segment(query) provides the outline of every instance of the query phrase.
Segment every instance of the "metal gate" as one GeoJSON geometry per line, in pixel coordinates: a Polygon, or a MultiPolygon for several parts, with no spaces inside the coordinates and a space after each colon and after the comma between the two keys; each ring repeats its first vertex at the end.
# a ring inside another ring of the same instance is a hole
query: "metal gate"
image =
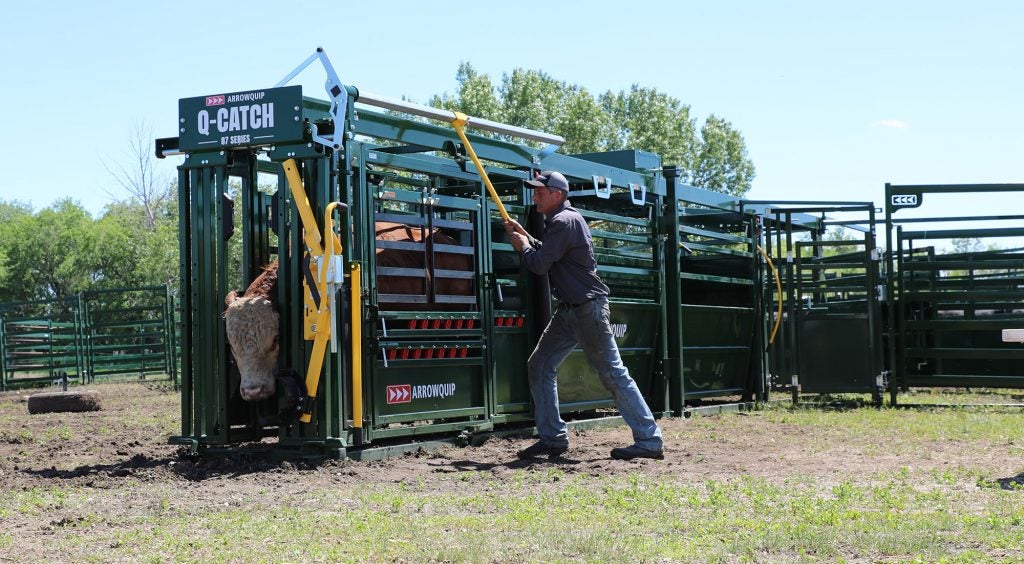
{"type": "Polygon", "coordinates": [[[782,301],[782,316],[771,347],[776,389],[790,391],[796,400],[799,393],[870,393],[875,403],[881,403],[886,381],[882,307],[883,289],[880,267],[882,256],[875,239],[875,209],[872,203],[788,202],[766,208],[769,233],[766,243],[778,266],[783,294],[780,298],[774,291],[766,291],[766,301],[782,301]]]}
{"type": "Polygon", "coordinates": [[[89,381],[121,375],[137,375],[141,380],[153,372],[175,379],[176,363],[175,327],[173,321],[173,305],[166,285],[131,289],[93,290],[82,293],[84,331],[83,335],[86,348],[85,358],[89,381]]]}
{"type": "Polygon", "coordinates": [[[77,295],[64,299],[0,303],[0,390],[29,385],[51,382],[63,375],[73,379],[80,379],[84,374],[84,366],[81,311],[81,295],[77,295]]]}
{"type": "Polygon", "coordinates": [[[165,375],[176,382],[177,360],[173,301],[166,286],[83,291],[67,299],[0,303],[0,390],[12,387],[43,384],[64,376],[82,383],[128,375],[142,378],[154,373],[165,375]]]}
{"type": "Polygon", "coordinates": [[[757,256],[759,229],[756,214],[744,211],[740,199],[678,183],[678,169],[667,173],[669,207],[665,216],[667,299],[669,326],[667,334],[672,406],[674,412],[681,413],[691,404],[712,398],[733,402],[765,399],[763,355],[764,345],[761,292],[762,271],[757,256]]]}
{"type": "Polygon", "coordinates": [[[890,354],[894,359],[895,385],[892,390],[892,402],[896,401],[896,392],[912,387],[995,387],[1024,388],[1024,345],[1002,342],[1002,329],[1024,329],[1024,249],[1014,242],[1004,249],[1005,242],[1024,236],[1023,215],[999,214],[954,217],[930,215],[925,205],[939,195],[954,195],[972,202],[982,201],[985,194],[1007,195],[1024,192],[1024,184],[934,185],[894,185],[886,184],[886,218],[891,267],[888,279],[890,309],[895,311],[890,331],[898,337],[890,342],[890,354]],[[971,248],[957,249],[949,246],[955,239],[971,248]],[[894,217],[909,215],[905,210],[918,210],[914,217],[894,217]]]}
{"type": "Polygon", "coordinates": [[[364,377],[370,394],[367,411],[366,439],[371,440],[414,434],[489,427],[490,386],[486,369],[489,355],[486,344],[487,329],[482,278],[485,222],[480,204],[480,185],[476,176],[450,167],[450,162],[417,154],[390,152],[388,148],[367,144],[353,144],[353,153],[361,155],[357,162],[359,183],[352,188],[367,197],[368,209],[354,211],[371,214],[366,225],[394,225],[390,229],[411,235],[406,240],[384,240],[361,228],[362,238],[352,256],[362,256],[366,264],[365,275],[370,286],[368,335],[373,337],[370,349],[364,351],[369,369],[364,377]],[[381,289],[384,279],[404,281],[401,293],[381,289]],[[395,251],[412,262],[398,266],[386,258],[395,251]]]}

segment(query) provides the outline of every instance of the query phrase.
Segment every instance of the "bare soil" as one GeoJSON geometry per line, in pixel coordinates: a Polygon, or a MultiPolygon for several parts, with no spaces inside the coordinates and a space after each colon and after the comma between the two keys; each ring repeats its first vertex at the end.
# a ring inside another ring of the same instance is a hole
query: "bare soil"
{"type": "MultiPolygon", "coordinates": [[[[575,434],[566,457],[550,461],[519,461],[514,453],[532,442],[527,438],[493,438],[476,447],[450,447],[373,462],[342,461],[300,462],[182,457],[179,447],[168,444],[168,436],[179,433],[179,396],[165,384],[120,383],[92,386],[102,394],[102,410],[89,412],[28,414],[25,391],[0,393],[0,493],[60,488],[93,488],[105,494],[95,496],[95,514],[122,514],[124,498],[136,505],[160,504],[173,491],[174,503],[199,506],[240,505],[267,492],[291,493],[320,488],[348,488],[413,480],[438,489],[475,487],[446,477],[453,472],[475,471],[488,473],[497,481],[511,478],[517,470],[542,471],[556,467],[567,474],[626,475],[639,473],[665,480],[694,483],[709,479],[728,480],[744,474],[781,482],[793,476],[811,477],[825,483],[868,480],[887,470],[967,467],[982,469],[992,480],[1019,483],[1024,462],[1009,449],[968,441],[944,440],[905,449],[859,441],[839,426],[818,430],[810,437],[807,429],[756,413],[661,420],[666,446],[666,460],[617,461],[609,458],[609,449],[632,442],[626,427],[592,429],[575,434]]],[[[45,547],[47,538],[60,533],[62,519],[75,517],[53,512],[25,514],[0,508],[0,529],[14,540],[15,547],[45,547]]],[[[18,552],[4,556],[0,546],[0,559],[22,560],[27,553],[18,552]]]]}

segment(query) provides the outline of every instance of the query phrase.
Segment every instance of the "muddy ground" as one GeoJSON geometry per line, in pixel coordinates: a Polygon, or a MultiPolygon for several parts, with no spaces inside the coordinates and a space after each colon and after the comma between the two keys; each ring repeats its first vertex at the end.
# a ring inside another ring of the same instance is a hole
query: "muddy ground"
{"type": "MultiPolygon", "coordinates": [[[[179,447],[168,444],[168,436],[179,433],[179,395],[166,384],[121,383],[91,386],[102,394],[102,411],[28,415],[25,391],[0,393],[0,493],[63,488],[93,488],[98,492],[93,513],[123,514],[122,500],[130,498],[133,505],[166,503],[168,489],[175,491],[174,504],[237,505],[268,491],[287,493],[320,488],[344,488],[410,480],[439,489],[467,486],[450,479],[450,473],[470,470],[489,473],[499,481],[521,470],[544,471],[555,465],[566,474],[625,475],[638,472],[654,477],[691,483],[747,475],[782,481],[791,476],[809,476],[825,483],[867,479],[886,471],[904,468],[978,468],[993,480],[1019,482],[1024,465],[1015,448],[995,448],[969,441],[943,440],[904,449],[855,440],[840,426],[825,426],[809,435],[807,430],[759,412],[662,420],[666,449],[666,460],[619,461],[608,458],[610,448],[631,442],[625,427],[586,430],[573,435],[571,449],[561,461],[528,462],[515,459],[516,451],[532,442],[526,438],[493,438],[476,447],[446,447],[438,451],[410,454],[383,461],[272,462],[260,460],[242,462],[220,458],[182,458],[179,447]]],[[[0,509],[0,523],[10,546],[0,552],[0,560],[22,560],[27,554],[17,552],[18,547],[36,547],[45,555],[46,540],[62,532],[63,519],[75,518],[60,511],[20,512],[15,508],[0,509]]]]}

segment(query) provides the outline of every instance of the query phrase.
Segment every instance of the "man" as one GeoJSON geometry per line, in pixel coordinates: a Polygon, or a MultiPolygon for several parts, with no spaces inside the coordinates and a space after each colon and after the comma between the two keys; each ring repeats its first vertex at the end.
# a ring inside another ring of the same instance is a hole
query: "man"
{"type": "Polygon", "coordinates": [[[521,459],[559,456],[568,450],[567,424],[560,417],[556,376],[557,368],[578,344],[582,347],[591,366],[597,371],[603,386],[611,392],[619,412],[632,431],[635,445],[612,449],[611,456],[616,459],[663,458],[662,433],[636,384],[623,364],[609,324],[608,288],[598,277],[591,233],[585,220],[568,200],[569,183],[560,172],[544,171],[527,183],[533,190],[532,200],[545,219],[543,241],[534,240],[514,219],[504,224],[512,245],[532,272],[540,275],[547,274],[558,305],[528,361],[529,382],[534,404],[539,441],[518,453],[521,459]]]}

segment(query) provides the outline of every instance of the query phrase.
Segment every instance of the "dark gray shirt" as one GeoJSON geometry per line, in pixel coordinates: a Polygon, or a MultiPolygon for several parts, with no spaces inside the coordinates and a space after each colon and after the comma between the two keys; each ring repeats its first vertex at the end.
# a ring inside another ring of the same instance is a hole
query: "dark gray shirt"
{"type": "Polygon", "coordinates": [[[530,237],[530,246],[523,246],[522,255],[528,269],[537,274],[548,274],[554,295],[560,301],[575,305],[583,303],[600,296],[608,296],[609,289],[598,276],[591,233],[584,218],[567,200],[545,220],[545,230],[542,242],[530,237]]]}

